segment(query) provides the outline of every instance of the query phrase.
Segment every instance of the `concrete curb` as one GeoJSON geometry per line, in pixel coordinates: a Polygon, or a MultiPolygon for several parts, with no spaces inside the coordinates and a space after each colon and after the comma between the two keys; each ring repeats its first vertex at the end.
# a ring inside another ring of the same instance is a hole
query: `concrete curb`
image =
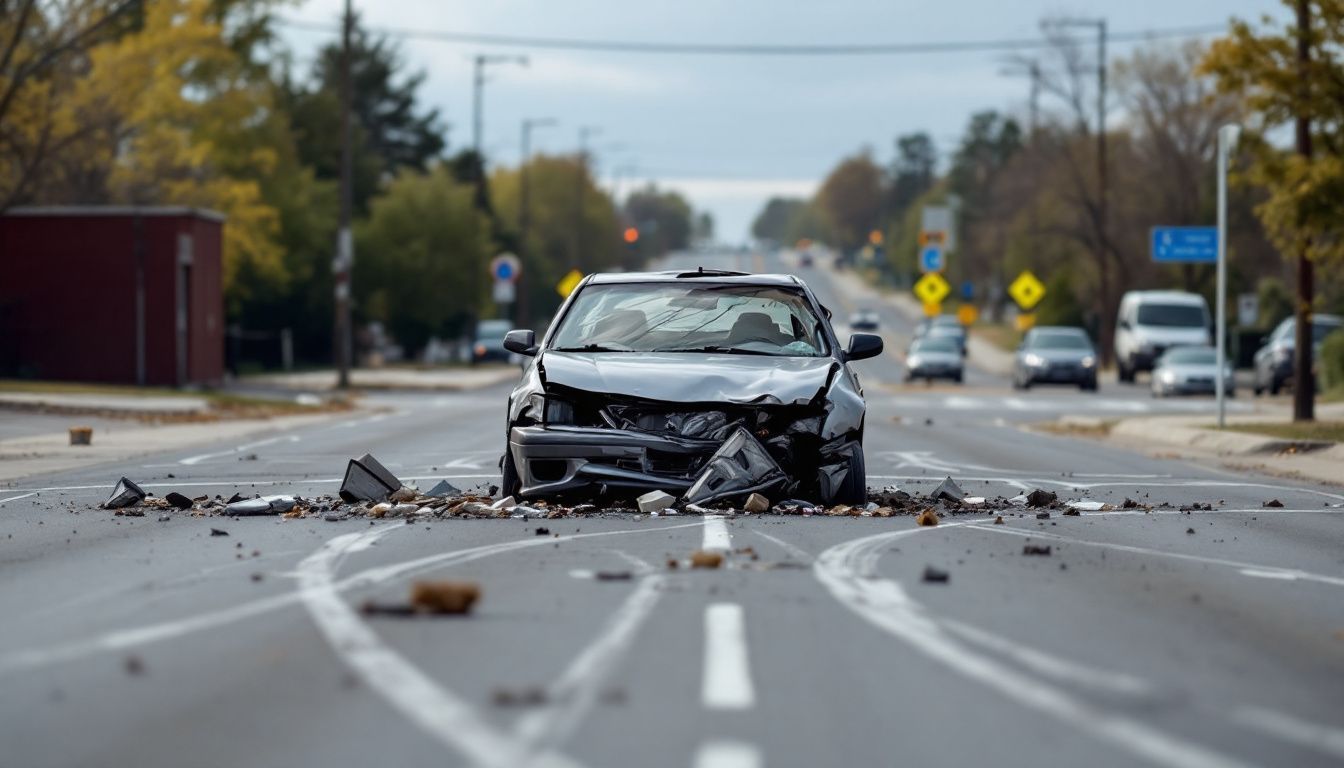
{"type": "MultiPolygon", "coordinates": [[[[352,388],[369,391],[419,391],[460,392],[481,389],[520,378],[520,369],[514,366],[496,368],[476,369],[452,369],[423,371],[394,369],[358,370],[350,372],[352,388]]],[[[250,386],[262,386],[295,391],[321,392],[335,390],[337,381],[335,371],[317,371],[292,374],[265,374],[241,378],[239,384],[250,386]]]]}

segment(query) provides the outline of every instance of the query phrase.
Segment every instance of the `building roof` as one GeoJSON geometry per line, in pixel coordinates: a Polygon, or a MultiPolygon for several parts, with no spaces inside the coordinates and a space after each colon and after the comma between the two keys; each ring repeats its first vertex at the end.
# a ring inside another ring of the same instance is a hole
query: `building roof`
{"type": "Polygon", "coordinates": [[[222,223],[226,220],[226,216],[220,212],[209,209],[184,206],[142,206],[120,205],[56,205],[54,206],[21,206],[10,208],[0,215],[18,217],[115,217],[138,216],[146,217],[193,216],[222,223]]]}

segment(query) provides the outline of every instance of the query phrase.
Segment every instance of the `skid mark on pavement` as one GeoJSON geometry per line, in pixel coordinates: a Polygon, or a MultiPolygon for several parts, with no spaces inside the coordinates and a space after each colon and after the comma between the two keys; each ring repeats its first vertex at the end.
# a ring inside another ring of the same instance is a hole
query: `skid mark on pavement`
{"type": "Polygon", "coordinates": [[[896,531],[860,538],[831,547],[819,556],[813,568],[814,576],[841,604],[880,630],[906,642],[911,647],[953,671],[998,692],[1006,698],[1064,722],[1073,728],[1152,763],[1175,768],[1225,768],[1243,763],[1204,747],[1169,735],[1138,720],[1104,711],[1036,677],[977,653],[963,644],[895,581],[876,577],[875,567],[882,551],[893,538],[955,527],[949,523],[936,529],[896,531]]]}
{"type": "Polygon", "coordinates": [[[1023,531],[1004,526],[992,526],[976,524],[969,526],[972,530],[1024,538],[1038,538],[1076,545],[1100,548],[1142,555],[1174,559],[1203,564],[1224,566],[1236,569],[1244,575],[1262,578],[1296,581],[1307,581],[1336,586],[1344,586],[1344,578],[1318,574],[1300,570],[1261,565],[1226,559],[1159,550],[1143,547],[1082,539],[1037,531],[1023,531]]]}

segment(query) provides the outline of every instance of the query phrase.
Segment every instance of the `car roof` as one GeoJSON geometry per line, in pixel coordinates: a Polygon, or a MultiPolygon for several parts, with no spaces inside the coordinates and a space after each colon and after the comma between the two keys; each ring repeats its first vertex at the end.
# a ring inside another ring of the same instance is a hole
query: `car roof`
{"type": "Polygon", "coordinates": [[[803,287],[802,281],[794,275],[782,274],[754,274],[700,267],[696,269],[648,272],[596,273],[589,276],[585,281],[590,284],[669,283],[681,283],[708,282],[719,284],[732,284],[786,287],[803,287]]]}
{"type": "Polygon", "coordinates": [[[1183,291],[1167,290],[1145,290],[1143,291],[1130,291],[1123,298],[1122,302],[1156,302],[1173,303],[1205,306],[1206,303],[1202,295],[1183,291]]]}

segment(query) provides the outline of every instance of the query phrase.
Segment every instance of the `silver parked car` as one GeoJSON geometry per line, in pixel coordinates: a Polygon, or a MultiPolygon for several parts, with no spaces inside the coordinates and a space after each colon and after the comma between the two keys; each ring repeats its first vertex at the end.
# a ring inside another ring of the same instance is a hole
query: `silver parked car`
{"type": "Polygon", "coordinates": [[[1152,395],[1156,397],[1185,394],[1215,394],[1215,381],[1221,378],[1226,396],[1235,396],[1234,374],[1231,364],[1226,362],[1220,378],[1216,363],[1216,349],[1205,346],[1185,346],[1172,348],[1163,354],[1156,362],[1152,377],[1152,395]]]}
{"type": "MultiPolygon", "coordinates": [[[[1281,322],[1269,336],[1262,347],[1254,355],[1254,393],[1258,395],[1266,391],[1276,396],[1282,387],[1292,379],[1295,353],[1295,318],[1289,317],[1281,322]]],[[[1314,360],[1319,360],[1322,344],[1325,337],[1344,328],[1344,317],[1318,313],[1311,316],[1314,360]]]]}
{"type": "Polygon", "coordinates": [[[949,336],[929,335],[913,340],[906,356],[906,381],[912,381],[918,377],[931,381],[935,378],[946,378],[958,383],[963,382],[963,358],[960,348],[955,339],[949,336]]]}
{"type": "Polygon", "coordinates": [[[1026,389],[1037,383],[1060,383],[1077,385],[1081,390],[1095,391],[1098,387],[1096,350],[1086,332],[1082,328],[1059,326],[1042,326],[1030,330],[1017,350],[1014,362],[1013,383],[1015,388],[1026,389]]]}

